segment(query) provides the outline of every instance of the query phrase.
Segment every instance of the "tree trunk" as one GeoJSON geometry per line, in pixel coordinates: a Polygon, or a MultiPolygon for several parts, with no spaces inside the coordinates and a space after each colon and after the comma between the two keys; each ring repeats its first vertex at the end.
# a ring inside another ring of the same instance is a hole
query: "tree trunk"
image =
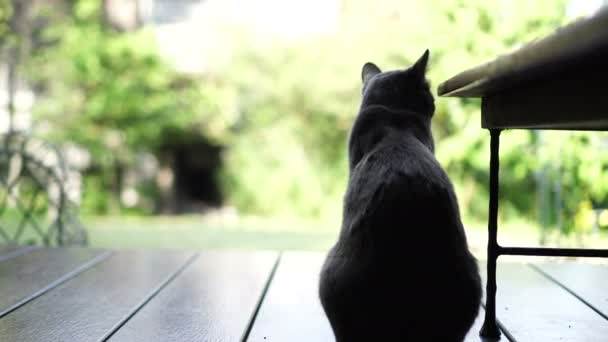
{"type": "Polygon", "coordinates": [[[163,214],[174,214],[178,211],[176,187],[175,186],[175,170],[176,164],[175,159],[175,154],[171,151],[166,151],[161,153],[159,160],[160,163],[160,167],[156,177],[156,183],[160,193],[158,205],[158,211],[163,214]]]}
{"type": "Polygon", "coordinates": [[[30,32],[29,17],[29,13],[31,6],[31,0],[12,0],[13,14],[10,20],[9,24],[11,32],[14,38],[8,52],[8,65],[7,82],[8,100],[7,102],[9,118],[9,133],[15,132],[16,97],[19,87],[19,81],[18,68],[25,57],[29,49],[30,32]]]}

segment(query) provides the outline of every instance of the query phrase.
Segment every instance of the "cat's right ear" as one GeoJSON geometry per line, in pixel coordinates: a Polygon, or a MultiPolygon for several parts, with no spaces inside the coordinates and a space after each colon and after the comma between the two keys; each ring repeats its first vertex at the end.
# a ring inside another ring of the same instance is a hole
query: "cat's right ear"
{"type": "Polygon", "coordinates": [[[424,53],[412,67],[414,71],[419,77],[423,79],[425,76],[426,71],[429,58],[429,51],[427,48],[424,53]]]}
{"type": "Polygon", "coordinates": [[[370,62],[366,62],[362,69],[362,79],[363,83],[365,83],[371,79],[374,76],[382,72],[381,71],[375,64],[374,64],[370,62]]]}

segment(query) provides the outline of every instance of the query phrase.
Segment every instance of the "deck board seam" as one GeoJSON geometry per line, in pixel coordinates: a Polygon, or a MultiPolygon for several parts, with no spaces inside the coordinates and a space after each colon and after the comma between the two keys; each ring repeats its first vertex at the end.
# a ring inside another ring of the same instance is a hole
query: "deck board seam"
{"type": "Polygon", "coordinates": [[[152,300],[165,288],[171,283],[189,267],[200,255],[200,253],[195,253],[187,259],[176,271],[172,273],[166,278],[155,288],[147,295],[145,297],[141,302],[136,305],[134,309],[130,312],[114,326],[103,336],[98,340],[101,342],[106,342],[117,332],[147,304],[152,300]]]}
{"type": "Polygon", "coordinates": [[[532,264],[527,264],[532,268],[543,276],[557,285],[572,295],[591,309],[599,315],[608,321],[608,315],[605,314],[600,310],[594,306],[580,295],[575,292],[564,284],[543,270],[539,266],[532,264]]]}
{"type": "Polygon", "coordinates": [[[244,342],[248,340],[262,305],[264,301],[269,290],[271,284],[274,278],[282,257],[282,253],[279,253],[277,257],[275,262],[266,282],[259,299],[248,323],[245,330],[243,335],[240,341],[244,342]]]}
{"type": "Polygon", "coordinates": [[[41,289],[22,299],[16,303],[8,307],[7,309],[0,311],[0,318],[5,316],[22,306],[37,298],[51,290],[66,282],[94,266],[110,257],[114,252],[112,251],[107,251],[98,255],[92,259],[83,264],[79,266],[50,283],[41,289]]]}
{"type": "Polygon", "coordinates": [[[0,262],[19,256],[26,254],[34,250],[39,249],[38,247],[32,246],[26,246],[5,254],[0,255],[0,262]]]}

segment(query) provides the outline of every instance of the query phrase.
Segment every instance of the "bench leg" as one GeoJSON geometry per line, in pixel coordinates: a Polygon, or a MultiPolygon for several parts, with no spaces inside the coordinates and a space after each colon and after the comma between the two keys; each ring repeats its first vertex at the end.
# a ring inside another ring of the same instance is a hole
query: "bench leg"
{"type": "Polygon", "coordinates": [[[499,246],[497,240],[497,224],[499,179],[499,139],[501,130],[495,129],[490,129],[491,141],[490,172],[490,193],[489,206],[488,229],[487,266],[487,275],[486,294],[485,317],[483,325],[480,334],[482,337],[491,338],[499,338],[501,334],[496,321],[496,264],[499,253],[499,246]]]}

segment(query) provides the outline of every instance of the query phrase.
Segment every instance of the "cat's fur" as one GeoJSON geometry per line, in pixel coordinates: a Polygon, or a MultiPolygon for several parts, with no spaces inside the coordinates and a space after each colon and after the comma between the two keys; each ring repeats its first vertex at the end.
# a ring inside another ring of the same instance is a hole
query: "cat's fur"
{"type": "Polygon", "coordinates": [[[447,175],[434,156],[434,146],[430,128],[435,102],[425,79],[428,51],[409,69],[383,72],[372,63],[366,63],[362,71],[363,85],[361,106],[349,138],[349,181],[344,200],[342,229],[338,241],[329,253],[321,273],[320,298],[338,342],[361,342],[424,341],[441,342],[462,341],[478,314],[481,295],[481,283],[475,258],[469,252],[455,193],[447,175]]]}

